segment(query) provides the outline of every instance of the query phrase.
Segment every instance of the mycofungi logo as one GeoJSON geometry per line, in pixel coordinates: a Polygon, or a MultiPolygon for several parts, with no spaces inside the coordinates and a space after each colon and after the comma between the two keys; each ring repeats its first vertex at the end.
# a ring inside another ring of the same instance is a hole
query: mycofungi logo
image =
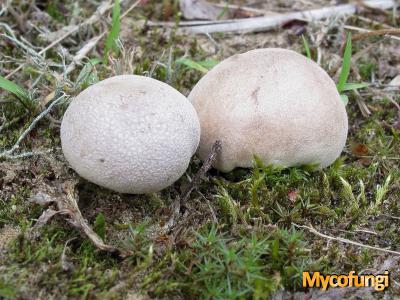
{"type": "Polygon", "coordinates": [[[377,291],[382,291],[389,286],[389,271],[385,271],[384,274],[371,275],[373,274],[359,275],[355,274],[355,271],[352,271],[347,274],[341,274],[321,275],[320,272],[315,272],[311,274],[310,272],[302,272],[302,286],[305,288],[310,288],[315,287],[323,289],[321,290],[326,290],[330,287],[373,287],[377,291]]]}

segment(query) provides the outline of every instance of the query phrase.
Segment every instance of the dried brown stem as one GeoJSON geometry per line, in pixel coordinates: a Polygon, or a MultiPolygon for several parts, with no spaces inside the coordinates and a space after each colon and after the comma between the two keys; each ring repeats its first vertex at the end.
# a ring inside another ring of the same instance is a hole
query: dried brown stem
{"type": "Polygon", "coordinates": [[[180,199],[181,204],[184,204],[188,199],[192,191],[198,186],[200,182],[202,177],[209,171],[212,166],[212,165],[221,149],[221,143],[220,141],[216,141],[212,147],[211,151],[209,155],[209,156],[200,169],[195,175],[192,181],[186,188],[182,194],[180,198],[181,200],[180,199]]]}
{"type": "Polygon", "coordinates": [[[400,35],[400,29],[392,28],[394,29],[384,29],[366,32],[357,34],[352,37],[352,40],[355,41],[368,38],[377,36],[394,35],[400,35]]]}
{"type": "Polygon", "coordinates": [[[216,141],[212,147],[211,151],[207,159],[204,163],[200,169],[196,174],[193,179],[184,190],[180,197],[176,198],[173,204],[173,213],[169,221],[165,224],[164,229],[166,231],[170,231],[174,227],[182,212],[182,208],[184,208],[187,201],[192,191],[198,186],[200,182],[202,177],[206,174],[211,167],[217,156],[221,150],[221,141],[216,141]]]}

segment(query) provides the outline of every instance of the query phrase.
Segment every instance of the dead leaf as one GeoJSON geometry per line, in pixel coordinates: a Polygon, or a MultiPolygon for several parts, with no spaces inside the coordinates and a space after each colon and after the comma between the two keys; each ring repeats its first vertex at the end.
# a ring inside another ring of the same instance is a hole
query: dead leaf
{"type": "Polygon", "coordinates": [[[400,86],[400,74],[399,74],[393,78],[389,83],[389,86],[393,86],[398,87],[400,86]]]}
{"type": "Polygon", "coordinates": [[[290,201],[294,203],[297,199],[298,196],[298,192],[295,190],[293,190],[289,192],[288,195],[290,201]]]}
{"type": "Polygon", "coordinates": [[[110,245],[105,244],[101,238],[94,232],[82,215],[77,203],[77,196],[75,192],[76,181],[72,180],[65,182],[62,186],[61,191],[56,192],[51,187],[47,187],[46,192],[41,191],[31,198],[31,201],[41,204],[45,204],[53,203],[56,209],[49,209],[44,212],[36,224],[33,228],[37,229],[37,224],[40,227],[46,223],[50,218],[56,214],[61,214],[67,216],[67,221],[92,241],[93,244],[100,250],[116,254],[123,258],[131,255],[131,253],[120,250],[110,245]]]}
{"type": "Polygon", "coordinates": [[[364,156],[369,154],[369,150],[368,148],[365,144],[355,143],[350,143],[350,151],[355,155],[360,156],[364,156]]]}

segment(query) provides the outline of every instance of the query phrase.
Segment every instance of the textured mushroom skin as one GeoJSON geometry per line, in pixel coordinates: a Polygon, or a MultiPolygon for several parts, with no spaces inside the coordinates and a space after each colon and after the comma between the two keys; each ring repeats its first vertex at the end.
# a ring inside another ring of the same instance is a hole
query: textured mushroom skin
{"type": "Polygon", "coordinates": [[[158,191],[170,185],[183,175],[189,164],[191,157],[197,149],[200,137],[200,127],[196,112],[187,98],[165,83],[146,77],[130,75],[123,75],[110,78],[91,86],[78,95],[69,106],[63,118],[61,128],[61,139],[63,152],[67,160],[75,171],[89,181],[118,192],[139,194],[158,191]]]}
{"type": "Polygon", "coordinates": [[[314,164],[321,168],[328,166],[339,156],[346,142],[348,127],[347,113],[334,83],[327,73],[314,62],[295,52],[288,50],[271,48],[254,50],[228,58],[216,66],[199,81],[188,97],[197,111],[201,127],[201,138],[198,152],[201,159],[205,159],[215,141],[221,140],[222,150],[213,167],[227,173],[236,167],[251,167],[255,154],[267,165],[273,165],[285,167],[314,164]]]}

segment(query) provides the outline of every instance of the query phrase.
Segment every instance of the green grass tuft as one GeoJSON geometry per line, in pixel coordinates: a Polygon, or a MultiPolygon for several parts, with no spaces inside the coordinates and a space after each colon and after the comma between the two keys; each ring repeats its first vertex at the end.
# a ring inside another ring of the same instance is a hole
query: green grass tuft
{"type": "Polygon", "coordinates": [[[112,52],[117,55],[118,55],[119,51],[119,47],[117,41],[118,40],[121,26],[120,21],[120,10],[121,12],[120,4],[119,0],[115,0],[112,13],[112,19],[111,28],[106,40],[105,45],[105,55],[104,53],[105,58],[107,57],[110,52],[112,52]]]}
{"type": "Polygon", "coordinates": [[[338,82],[337,87],[339,93],[343,92],[349,76],[350,72],[351,62],[352,52],[352,48],[351,33],[348,33],[347,36],[346,40],[346,44],[342,63],[341,71],[338,82]]]}
{"type": "Polygon", "coordinates": [[[7,79],[1,76],[0,77],[0,88],[6,90],[11,93],[14,94],[23,106],[28,107],[29,103],[31,100],[31,98],[28,91],[18,85],[7,79]]]}
{"type": "Polygon", "coordinates": [[[312,59],[310,48],[308,42],[305,37],[304,35],[300,36],[302,37],[303,46],[307,56],[310,59],[312,59]]]}

